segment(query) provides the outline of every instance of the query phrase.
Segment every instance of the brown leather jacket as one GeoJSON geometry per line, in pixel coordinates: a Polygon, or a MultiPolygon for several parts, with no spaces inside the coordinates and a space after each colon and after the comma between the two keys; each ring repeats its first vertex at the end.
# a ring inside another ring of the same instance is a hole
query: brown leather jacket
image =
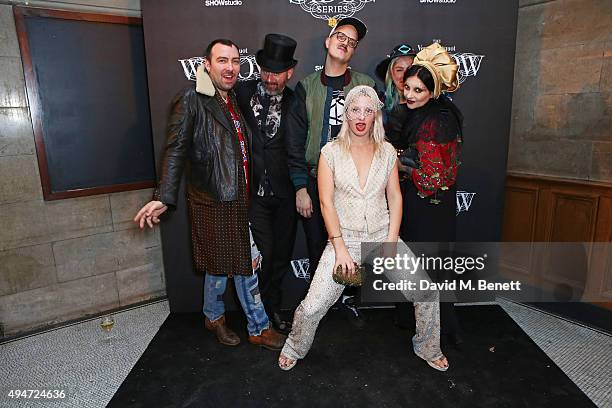
{"type": "MultiPolygon", "coordinates": [[[[190,188],[202,193],[217,201],[233,201],[237,199],[237,176],[242,167],[239,143],[232,129],[234,125],[230,123],[215,98],[198,93],[193,86],[182,91],[174,98],[168,124],[165,152],[161,166],[161,177],[155,197],[171,208],[176,206],[182,173],[187,166],[187,182],[190,188]]],[[[247,140],[247,144],[251,147],[251,131],[247,128],[242,130],[247,140]]],[[[230,91],[234,108],[238,110],[234,94],[230,91]]]]}

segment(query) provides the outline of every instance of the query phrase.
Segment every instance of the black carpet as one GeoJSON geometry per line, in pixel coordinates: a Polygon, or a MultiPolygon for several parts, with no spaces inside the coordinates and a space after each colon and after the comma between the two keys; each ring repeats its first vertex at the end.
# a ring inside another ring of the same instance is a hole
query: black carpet
{"type": "Polygon", "coordinates": [[[353,329],[341,313],[331,311],[320,326],[313,347],[308,356],[289,372],[281,371],[276,364],[278,353],[258,348],[247,343],[244,319],[237,313],[228,314],[229,325],[241,335],[242,343],[236,348],[219,345],[212,334],[203,328],[203,317],[198,314],[171,314],[111,401],[109,407],[307,407],[318,406],[341,407],[588,407],[595,406],[560,369],[554,364],[501,308],[496,306],[473,306],[456,308],[465,333],[465,342],[461,351],[448,347],[444,349],[452,367],[444,373],[433,370],[412,352],[410,331],[399,330],[393,324],[393,313],[389,310],[364,310],[369,325],[363,330],[353,329]]]}

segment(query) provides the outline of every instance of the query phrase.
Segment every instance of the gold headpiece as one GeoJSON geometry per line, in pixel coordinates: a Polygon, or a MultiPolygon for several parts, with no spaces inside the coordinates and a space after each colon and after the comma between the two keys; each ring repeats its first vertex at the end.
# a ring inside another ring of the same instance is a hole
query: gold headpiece
{"type": "Polygon", "coordinates": [[[457,77],[458,66],[454,60],[443,46],[438,43],[433,43],[420,51],[415,57],[413,65],[419,65],[424,67],[431,73],[434,80],[435,87],[434,92],[434,98],[438,98],[442,91],[453,92],[459,88],[458,75],[457,77]]]}

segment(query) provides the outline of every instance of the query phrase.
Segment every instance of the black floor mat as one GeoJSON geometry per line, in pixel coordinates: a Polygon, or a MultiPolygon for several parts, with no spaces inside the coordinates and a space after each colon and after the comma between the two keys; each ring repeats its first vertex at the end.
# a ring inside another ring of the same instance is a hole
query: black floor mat
{"type": "Polygon", "coordinates": [[[241,336],[243,342],[235,348],[219,345],[212,334],[204,329],[202,314],[171,314],[111,401],[109,407],[266,407],[270,406],[301,407],[323,406],[336,407],[556,407],[590,407],[595,406],[499,306],[472,306],[456,308],[465,333],[462,351],[445,346],[444,351],[450,362],[450,369],[444,373],[433,370],[412,352],[410,331],[401,331],[393,325],[393,312],[389,310],[364,310],[368,323],[364,330],[354,329],[342,314],[332,310],[321,324],[310,353],[289,372],[281,371],[277,365],[278,352],[269,351],[247,344],[244,318],[237,312],[227,314],[229,323],[241,336]]]}

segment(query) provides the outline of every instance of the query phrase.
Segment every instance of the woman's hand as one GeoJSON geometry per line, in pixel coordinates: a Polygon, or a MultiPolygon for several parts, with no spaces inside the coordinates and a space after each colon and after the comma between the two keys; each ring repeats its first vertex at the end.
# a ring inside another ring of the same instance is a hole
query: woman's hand
{"type": "Polygon", "coordinates": [[[398,169],[400,173],[410,173],[412,169],[412,168],[402,163],[398,160],[398,169]]]}
{"type": "Polygon", "coordinates": [[[414,168],[403,164],[398,160],[397,162],[400,175],[399,175],[401,180],[410,179],[412,178],[412,173],[414,169],[414,168]]]}
{"type": "Polygon", "coordinates": [[[355,267],[355,263],[344,244],[335,247],[335,262],[333,270],[335,272],[339,265],[341,265],[343,270],[342,273],[345,274],[354,274],[356,271],[355,267]]]}

